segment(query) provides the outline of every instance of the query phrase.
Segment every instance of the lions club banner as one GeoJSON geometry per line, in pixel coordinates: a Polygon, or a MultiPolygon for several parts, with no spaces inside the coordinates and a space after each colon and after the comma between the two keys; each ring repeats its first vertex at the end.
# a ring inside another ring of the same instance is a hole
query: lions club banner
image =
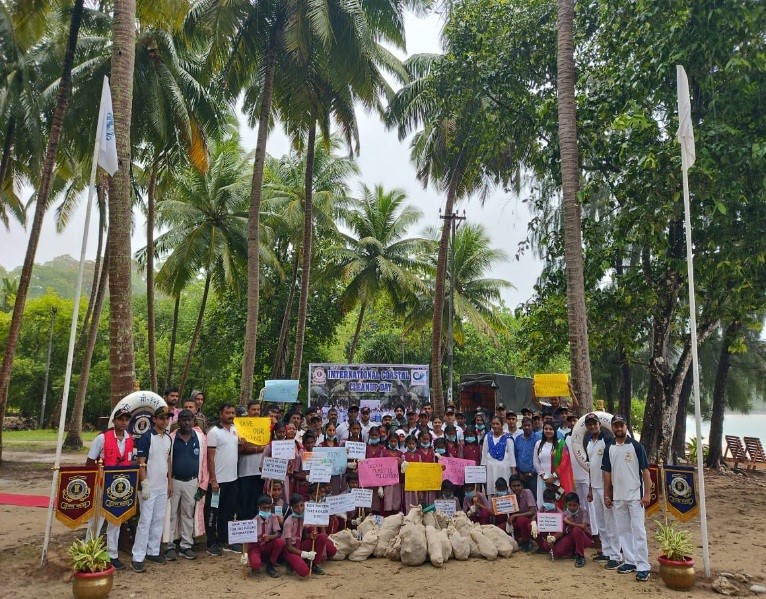
{"type": "Polygon", "coordinates": [[[137,497],[138,469],[134,467],[127,467],[117,466],[115,467],[104,467],[104,473],[101,509],[103,517],[114,526],[118,526],[134,515],[136,511],[137,497]]]}
{"type": "Polygon", "coordinates": [[[664,478],[668,512],[681,522],[691,521],[699,512],[698,499],[696,485],[696,469],[691,466],[664,466],[664,478]]]}
{"type": "Polygon", "coordinates": [[[59,471],[59,478],[57,494],[55,504],[55,516],[61,523],[70,528],[76,528],[90,519],[95,509],[98,474],[98,467],[61,467],[59,471]]]}

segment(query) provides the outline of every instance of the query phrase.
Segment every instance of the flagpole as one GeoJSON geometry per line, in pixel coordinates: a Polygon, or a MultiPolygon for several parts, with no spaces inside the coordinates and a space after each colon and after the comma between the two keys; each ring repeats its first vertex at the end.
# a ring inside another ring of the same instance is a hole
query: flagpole
{"type": "Polygon", "coordinates": [[[56,453],[54,463],[45,533],[44,542],[41,557],[41,566],[45,565],[50,541],[58,477],[60,468],[71,378],[81,296],[91,212],[100,147],[102,125],[104,118],[104,109],[103,102],[100,102],[99,116],[93,154],[86,208],[84,230],[82,240],[78,276],[75,289],[73,310],[66,367],[59,422],[56,453]]]}
{"type": "MultiPolygon", "coordinates": [[[[688,176],[689,160],[687,149],[682,143],[682,173],[687,265],[690,315],[690,328],[693,376],[693,388],[697,445],[697,467],[699,484],[701,533],[704,572],[706,577],[711,577],[707,518],[705,484],[703,464],[704,456],[702,441],[698,346],[697,332],[695,286],[694,279],[692,237],[688,176]]],[[[694,160],[693,137],[689,113],[681,114],[681,92],[685,93],[686,111],[690,108],[688,101],[688,82],[682,66],[677,64],[677,73],[679,77],[679,120],[688,119],[689,131],[683,131],[684,135],[691,133],[692,153],[692,161],[694,160]],[[683,80],[684,90],[681,90],[681,80],[683,80]]],[[[684,125],[682,121],[679,128],[679,134],[684,125]]]]}

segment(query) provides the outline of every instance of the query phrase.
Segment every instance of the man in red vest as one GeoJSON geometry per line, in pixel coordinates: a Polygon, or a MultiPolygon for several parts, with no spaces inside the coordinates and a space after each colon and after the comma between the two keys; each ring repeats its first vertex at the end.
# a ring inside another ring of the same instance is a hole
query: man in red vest
{"type": "MultiPolygon", "coordinates": [[[[91,445],[86,462],[86,466],[94,466],[101,457],[104,466],[128,466],[132,464],[134,446],[132,437],[126,432],[132,415],[128,408],[120,408],[115,414],[113,420],[113,427],[104,432],[97,435],[91,445]]],[[[107,523],[107,550],[113,566],[118,570],[124,570],[125,566],[118,558],[118,546],[120,527],[107,523]]],[[[101,517],[96,530],[100,531],[103,521],[101,517]]]]}

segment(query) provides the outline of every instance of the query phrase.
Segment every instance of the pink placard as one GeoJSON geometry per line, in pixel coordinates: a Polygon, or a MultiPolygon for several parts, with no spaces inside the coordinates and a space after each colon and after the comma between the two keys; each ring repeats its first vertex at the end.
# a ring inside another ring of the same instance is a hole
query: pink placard
{"type": "Polygon", "coordinates": [[[475,466],[475,462],[471,460],[456,458],[450,458],[440,458],[439,463],[445,467],[443,474],[443,480],[450,480],[454,485],[463,486],[465,482],[465,466],[475,466]]]}
{"type": "Polygon", "coordinates": [[[382,458],[370,458],[359,462],[358,467],[358,471],[360,487],[369,488],[383,486],[390,486],[399,484],[399,463],[397,458],[393,457],[384,457],[382,458]]]}

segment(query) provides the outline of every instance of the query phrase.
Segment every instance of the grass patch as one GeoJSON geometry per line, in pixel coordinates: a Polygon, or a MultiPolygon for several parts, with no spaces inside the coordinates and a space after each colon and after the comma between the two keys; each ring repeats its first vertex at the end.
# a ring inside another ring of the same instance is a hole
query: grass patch
{"type": "MultiPolygon", "coordinates": [[[[54,429],[40,429],[36,430],[14,431],[3,431],[3,445],[6,449],[21,451],[37,451],[42,450],[55,449],[58,437],[58,431],[54,429]]],[[[99,432],[96,431],[82,432],[83,442],[91,442],[99,432]]]]}

